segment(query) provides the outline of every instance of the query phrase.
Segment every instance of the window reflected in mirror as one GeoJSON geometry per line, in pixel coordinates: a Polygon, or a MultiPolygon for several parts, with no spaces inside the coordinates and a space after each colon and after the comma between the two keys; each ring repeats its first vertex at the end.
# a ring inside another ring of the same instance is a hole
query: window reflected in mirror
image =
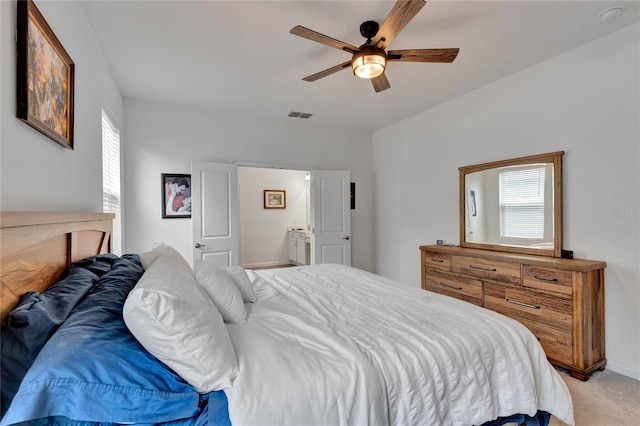
{"type": "Polygon", "coordinates": [[[560,255],[562,238],[561,233],[562,214],[561,203],[561,166],[562,152],[520,158],[460,168],[461,178],[461,246],[556,256],[560,255]]]}

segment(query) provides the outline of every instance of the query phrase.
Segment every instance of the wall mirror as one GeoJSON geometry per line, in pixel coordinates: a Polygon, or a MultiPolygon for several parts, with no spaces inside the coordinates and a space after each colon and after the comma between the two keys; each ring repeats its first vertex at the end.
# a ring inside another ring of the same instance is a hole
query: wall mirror
{"type": "Polygon", "coordinates": [[[460,246],[464,247],[548,256],[560,257],[562,248],[562,157],[565,152],[561,151],[475,165],[460,167],[460,246]]]}

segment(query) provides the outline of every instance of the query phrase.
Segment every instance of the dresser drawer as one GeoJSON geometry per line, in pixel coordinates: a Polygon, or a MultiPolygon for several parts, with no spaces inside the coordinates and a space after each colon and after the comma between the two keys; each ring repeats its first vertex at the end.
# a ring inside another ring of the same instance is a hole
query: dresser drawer
{"type": "Polygon", "coordinates": [[[568,331],[572,331],[572,298],[560,295],[556,296],[522,288],[488,283],[484,283],[484,306],[507,315],[553,326],[568,331]]]}
{"type": "Polygon", "coordinates": [[[452,256],[451,263],[451,271],[495,281],[506,282],[519,285],[521,281],[520,263],[512,263],[496,261],[474,257],[460,256],[452,256]]]}
{"type": "Polygon", "coordinates": [[[447,254],[433,252],[423,251],[424,261],[424,265],[425,267],[438,269],[448,271],[450,270],[450,262],[451,256],[447,254]]]}
{"type": "Polygon", "coordinates": [[[527,287],[571,295],[572,293],[572,272],[567,270],[562,270],[551,268],[523,265],[522,273],[523,279],[523,285],[527,287]]]}
{"type": "Polygon", "coordinates": [[[534,322],[518,318],[518,321],[524,325],[533,333],[540,343],[544,350],[547,357],[570,366],[573,362],[572,350],[573,342],[571,330],[557,329],[544,324],[534,322]]]}
{"type": "Polygon", "coordinates": [[[427,270],[425,277],[425,289],[438,293],[454,297],[477,305],[482,307],[482,301],[483,293],[481,281],[465,277],[458,276],[453,274],[442,273],[434,270],[427,270]]]}

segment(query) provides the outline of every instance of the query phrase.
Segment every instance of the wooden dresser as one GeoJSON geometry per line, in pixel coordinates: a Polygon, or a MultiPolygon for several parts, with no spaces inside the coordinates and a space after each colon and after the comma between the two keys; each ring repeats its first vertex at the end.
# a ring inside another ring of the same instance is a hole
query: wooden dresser
{"type": "Polygon", "coordinates": [[[514,254],[503,252],[436,245],[420,246],[421,262],[422,288],[453,297],[502,313],[524,324],[539,340],[551,363],[569,371],[572,377],[587,381],[593,371],[604,369],[606,364],[604,318],[604,272],[605,262],[576,259],[564,259],[540,256],[514,254]]]}

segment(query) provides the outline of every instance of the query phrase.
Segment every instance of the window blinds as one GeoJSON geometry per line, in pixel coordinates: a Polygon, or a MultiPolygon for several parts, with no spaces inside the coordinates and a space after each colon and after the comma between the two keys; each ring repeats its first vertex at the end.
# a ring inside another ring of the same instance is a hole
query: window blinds
{"type": "Polygon", "coordinates": [[[501,236],[515,238],[544,239],[544,209],[545,187],[545,166],[526,169],[504,171],[500,173],[499,186],[501,221],[501,236]]]}
{"type": "Polygon", "coordinates": [[[112,122],[104,110],[102,110],[102,146],[103,180],[103,212],[115,213],[115,218],[113,224],[112,250],[115,254],[122,255],[121,238],[121,206],[120,173],[120,138],[119,129],[112,122]]]}

